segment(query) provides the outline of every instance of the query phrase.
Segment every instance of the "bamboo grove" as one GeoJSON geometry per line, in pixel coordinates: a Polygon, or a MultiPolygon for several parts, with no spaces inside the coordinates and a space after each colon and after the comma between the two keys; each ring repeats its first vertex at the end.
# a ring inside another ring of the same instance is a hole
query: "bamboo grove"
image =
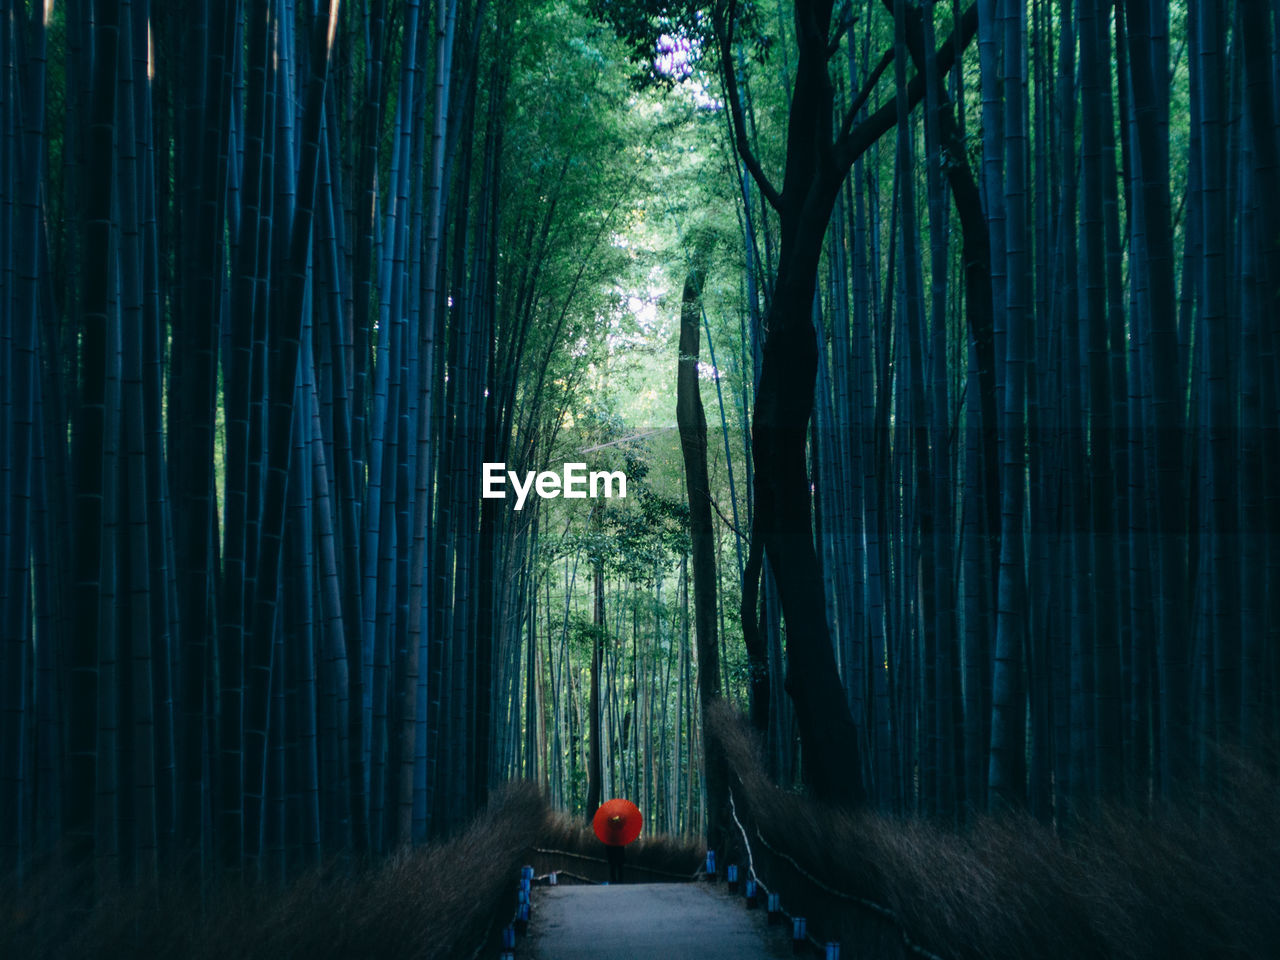
{"type": "Polygon", "coordinates": [[[1274,208],[1280,11],[1274,3],[1028,2],[838,4],[800,0],[793,4],[661,4],[596,4],[632,46],[646,82],[669,82],[672,62],[645,58],[683,35],[719,75],[739,213],[744,336],[750,342],[755,513],[740,624],[751,663],[751,711],[776,777],[805,780],[821,796],[960,823],[969,811],[1023,809],[1063,827],[1099,803],[1151,804],[1212,793],[1237,761],[1266,762],[1279,720],[1276,590],[1280,300],[1274,208]],[[761,527],[763,473],[788,498],[761,527]],[[814,612],[812,583],[796,582],[796,567],[821,578],[825,618],[814,612]],[[817,694],[838,666],[843,699],[817,694]],[[821,242],[812,280],[795,267],[821,242]],[[801,539],[811,530],[818,564],[810,568],[801,539]]]}
{"type": "MultiPolygon", "coordinates": [[[[850,662],[888,655],[889,700],[872,684],[865,705],[868,769],[881,800],[951,817],[961,806],[1026,805],[1044,820],[1102,800],[1137,803],[1214,789],[1223,755],[1257,756],[1277,728],[1278,613],[1275,590],[1280,534],[1274,479],[1280,466],[1277,249],[1272,213],[1276,135],[1275,4],[978,3],[976,76],[963,70],[926,87],[922,152],[900,125],[893,186],[853,182],[843,226],[852,254],[848,274],[831,258],[829,389],[820,399],[833,444],[848,443],[848,461],[827,455],[817,466],[854,500],[832,506],[826,543],[837,579],[850,555],[867,571],[865,592],[849,579],[831,591],[851,604],[844,619],[871,627],[847,640],[850,662]],[[897,243],[901,268],[867,280],[865,250],[897,243]],[[874,239],[875,207],[897,195],[898,235],[874,239]],[[912,173],[923,166],[923,228],[910,196],[912,173]],[[837,431],[842,406],[850,422],[885,424],[883,433],[837,431]],[[987,236],[971,205],[975,189],[981,198],[987,236]],[[959,228],[961,262],[947,246],[959,228]],[[849,548],[861,528],[867,549],[849,548]],[[957,308],[967,323],[947,325],[957,308]]],[[[929,70],[930,24],[898,5],[895,58],[929,70]]]]}
{"type": "MultiPolygon", "coordinates": [[[[1061,825],[1099,802],[1151,803],[1215,790],[1226,764],[1265,757],[1278,727],[1278,527],[1280,274],[1276,273],[1277,10],[1276,4],[981,0],[972,6],[888,1],[856,7],[801,2],[778,24],[798,59],[760,72],[726,50],[722,59],[757,85],[740,93],[739,176],[753,328],[769,320],[770,283],[786,254],[786,195],[767,179],[774,169],[792,173],[805,60],[826,58],[835,111],[825,130],[870,132],[840,157],[852,166],[832,204],[812,312],[819,346],[808,458],[827,619],[858,741],[842,751],[876,806],[962,822],[966,811],[1016,808],[1061,825]],[[781,93],[795,98],[767,115],[760,103],[781,93]]],[[[796,775],[796,727],[775,690],[766,724],[775,773],[796,775]]],[[[766,567],[763,625],[774,664],[779,630],[766,567]]]]}
{"type": "Polygon", "coordinates": [[[593,71],[612,54],[584,43],[575,59],[554,52],[556,37],[609,34],[566,7],[458,2],[160,4],[110,1],[36,4],[3,5],[2,182],[4,668],[0,853],[6,872],[58,854],[94,866],[99,884],[152,879],[176,866],[277,878],[336,856],[359,858],[451,832],[477,809],[520,745],[493,690],[519,692],[520,638],[533,601],[534,512],[501,512],[479,497],[481,461],[542,464],[597,347],[569,355],[562,343],[594,342],[603,278],[616,272],[608,230],[638,182],[619,124],[604,122],[621,82],[593,71]]]}
{"type": "Polygon", "coordinates": [[[1280,731],[1280,197],[1277,180],[1280,7],[1274,0],[1041,0],[655,3],[519,0],[0,1],[0,584],[0,871],[21,873],[53,858],[92,867],[98,889],[193,868],[198,875],[285,879],[334,857],[353,862],[455,832],[506,778],[537,779],[555,804],[588,814],[604,795],[628,794],[668,833],[715,831],[718,778],[703,742],[702,706],[718,693],[750,713],[778,781],[959,826],[975,811],[1021,809],[1061,826],[1100,801],[1147,806],[1217,789],[1234,758],[1260,759],[1280,731]],[[583,456],[628,472],[629,499],[578,507],[481,499],[482,463],[534,471],[583,456]],[[673,449],[678,361],[686,475],[673,449]],[[795,279],[796,249],[811,260],[813,280],[795,279]],[[646,297],[671,323],[642,320],[646,297]]]}

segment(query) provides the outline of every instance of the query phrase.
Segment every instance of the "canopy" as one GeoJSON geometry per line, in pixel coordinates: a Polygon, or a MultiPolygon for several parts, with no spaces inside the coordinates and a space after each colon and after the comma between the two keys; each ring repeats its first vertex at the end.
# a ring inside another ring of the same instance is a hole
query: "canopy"
{"type": "Polygon", "coordinates": [[[629,800],[618,798],[607,801],[599,807],[593,817],[592,826],[597,836],[604,844],[612,846],[624,846],[634,841],[640,835],[643,819],[637,806],[629,800]]]}

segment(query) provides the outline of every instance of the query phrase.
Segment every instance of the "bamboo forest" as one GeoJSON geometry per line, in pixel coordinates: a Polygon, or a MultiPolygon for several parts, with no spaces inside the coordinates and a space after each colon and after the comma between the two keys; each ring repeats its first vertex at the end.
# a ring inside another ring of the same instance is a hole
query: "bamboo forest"
{"type": "Polygon", "coordinates": [[[642,810],[645,833],[627,862],[706,878],[733,862],[860,957],[1273,957],[1280,919],[1280,165],[1280,1],[1245,0],[0,0],[0,954],[18,956],[497,956],[523,862],[547,876],[595,868],[591,816],[614,796],[642,810]]]}

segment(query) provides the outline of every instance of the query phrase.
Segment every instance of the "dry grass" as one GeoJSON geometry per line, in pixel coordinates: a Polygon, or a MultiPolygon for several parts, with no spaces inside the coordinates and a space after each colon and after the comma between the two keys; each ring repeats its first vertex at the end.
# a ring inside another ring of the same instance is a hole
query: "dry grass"
{"type": "MultiPolygon", "coordinates": [[[[1067,841],[1027,817],[982,818],[960,834],[920,820],[896,821],[874,813],[831,810],[771,784],[761,770],[751,736],[734,717],[722,713],[711,720],[734,769],[736,811],[749,833],[756,868],[790,912],[806,914],[815,935],[857,945],[857,956],[904,957],[901,932],[938,955],[959,960],[1038,960],[1278,957],[1280,952],[1280,796],[1276,780],[1243,763],[1228,764],[1225,799],[1194,809],[1171,809],[1149,816],[1114,808],[1074,825],[1067,841]],[[901,922],[894,923],[809,880],[885,905],[901,922]]],[[[0,956],[59,960],[137,957],[228,958],[409,958],[463,960],[494,944],[497,927],[512,913],[518,867],[531,861],[540,872],[561,867],[595,881],[608,875],[598,840],[582,821],[549,812],[535,787],[510,786],[470,828],[448,843],[404,852],[360,872],[314,871],[286,887],[231,885],[206,902],[175,888],[108,895],[87,915],[66,910],[66,879],[48,870],[19,890],[0,890],[0,956]],[[534,847],[572,854],[533,855],[534,847]]],[[[627,869],[631,882],[694,876],[703,862],[703,845],[684,839],[648,835],[628,848],[627,869]]],[[[722,863],[745,862],[741,850],[722,853],[722,863]]]]}
{"type": "MultiPolygon", "coordinates": [[[[549,812],[537,788],[528,783],[508,786],[467,830],[449,842],[400,852],[368,868],[354,872],[335,868],[309,872],[284,888],[267,884],[229,884],[205,900],[177,885],[158,890],[123,890],[105,894],[87,914],[69,910],[71,879],[55,869],[38,871],[19,888],[0,886],[0,957],[89,960],[164,957],[204,960],[231,958],[334,960],[375,957],[381,960],[465,960],[484,948],[496,955],[497,932],[514,909],[518,867],[531,862],[541,871],[563,868],[595,881],[608,877],[599,841],[579,819],[549,812]],[[538,847],[574,855],[535,855],[538,847]]],[[[703,860],[704,846],[691,840],[660,836],[640,838],[627,849],[628,880],[668,880],[694,876],[703,860]]]]}
{"type": "Polygon", "coordinates": [[[1187,957],[1280,957],[1280,791],[1275,780],[1244,763],[1232,763],[1223,800],[1149,815],[1111,808],[1074,825],[1066,841],[1029,817],[983,817],[960,834],[920,820],[896,821],[873,813],[832,810],[772,785],[763,774],[752,738],[739,721],[723,712],[712,720],[736,774],[735,800],[763,880],[781,893],[786,909],[809,916],[811,929],[824,938],[859,944],[858,955],[901,956],[904,952],[898,926],[813,884],[785,859],[767,849],[753,830],[791,856],[807,873],[833,888],[873,900],[893,910],[910,939],[943,957],[1011,960],[1101,957],[1138,960],[1187,957]]]}
{"type": "MultiPolygon", "coordinates": [[[[599,882],[608,879],[608,869],[603,854],[603,847],[591,828],[580,819],[558,811],[549,816],[545,831],[537,846],[545,850],[555,850],[557,854],[537,853],[533,862],[539,873],[562,869],[588,880],[599,882]]],[[[660,834],[654,835],[646,833],[626,848],[624,876],[628,882],[666,882],[694,878],[705,860],[705,845],[699,840],[660,834]]]]}
{"type": "Polygon", "coordinates": [[[72,923],[72,915],[52,905],[66,901],[54,894],[55,879],[42,879],[4,897],[0,920],[0,956],[87,960],[134,957],[213,958],[307,958],[313,960],[374,957],[395,960],[464,960],[492,941],[501,919],[513,911],[518,871],[546,822],[547,808],[535,786],[523,784],[508,787],[468,829],[449,842],[405,851],[357,873],[313,871],[283,889],[273,886],[234,885],[222,890],[202,908],[199,898],[171,889],[146,893],[135,890],[104,897],[89,914],[72,923]]]}

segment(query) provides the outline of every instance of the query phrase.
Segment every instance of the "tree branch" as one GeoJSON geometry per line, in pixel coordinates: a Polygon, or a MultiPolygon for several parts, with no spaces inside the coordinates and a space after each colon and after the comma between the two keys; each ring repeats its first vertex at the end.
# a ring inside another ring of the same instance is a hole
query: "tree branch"
{"type": "Polygon", "coordinates": [[[747,537],[731,519],[727,517],[715,499],[709,495],[708,499],[715,512],[729,529],[737,536],[743,539],[747,539],[747,537]]]}
{"type": "Polygon", "coordinates": [[[732,58],[732,25],[736,7],[736,0],[730,4],[728,12],[723,21],[717,18],[716,31],[720,47],[722,69],[731,112],[731,117],[737,151],[764,196],[775,210],[781,210],[781,194],[770,182],[750,147],[747,137],[743,110],[732,58]]]}
{"type": "MultiPolygon", "coordinates": [[[[861,154],[882,135],[896,124],[897,107],[896,96],[859,124],[841,135],[835,145],[836,166],[843,176],[861,154]]],[[[977,6],[974,2],[967,8],[954,31],[941,44],[936,55],[935,69],[942,75],[950,70],[957,54],[957,46],[962,51],[973,38],[977,28],[977,6]]],[[[913,108],[925,95],[925,77],[918,72],[907,85],[908,109],[913,108]]]]}
{"type": "Polygon", "coordinates": [[[826,56],[828,60],[838,52],[841,42],[856,19],[849,11],[847,4],[842,10],[841,18],[837,25],[836,34],[829,40],[826,56]]]}
{"type": "Polygon", "coordinates": [[[862,107],[872,92],[880,77],[894,58],[894,48],[888,48],[884,53],[850,106],[847,111],[839,133],[838,138],[844,138],[852,128],[857,113],[862,107]]]}

